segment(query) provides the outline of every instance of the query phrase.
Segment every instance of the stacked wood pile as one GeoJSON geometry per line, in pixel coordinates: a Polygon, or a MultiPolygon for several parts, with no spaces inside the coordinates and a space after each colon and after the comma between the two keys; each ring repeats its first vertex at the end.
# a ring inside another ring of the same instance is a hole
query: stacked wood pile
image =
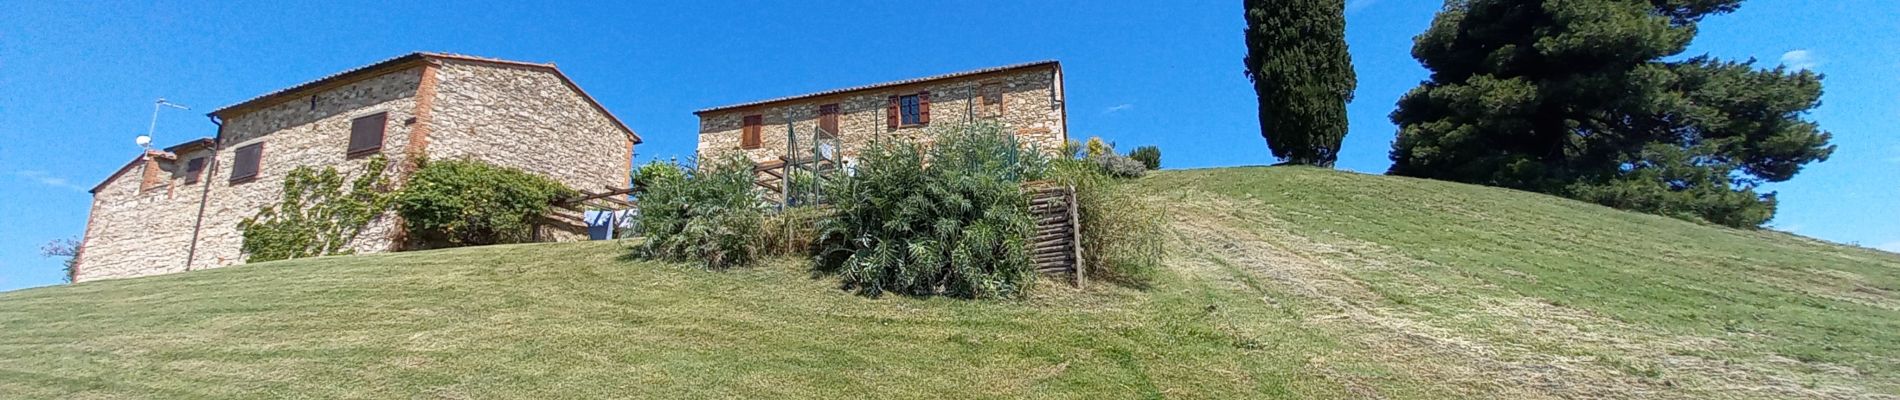
{"type": "Polygon", "coordinates": [[[1031,215],[1036,224],[1034,233],[1029,245],[1032,262],[1037,271],[1046,274],[1067,274],[1072,276],[1077,287],[1083,286],[1085,282],[1085,271],[1083,270],[1080,219],[1074,188],[1070,186],[1041,182],[1033,182],[1024,186],[1029,198],[1031,215]]]}

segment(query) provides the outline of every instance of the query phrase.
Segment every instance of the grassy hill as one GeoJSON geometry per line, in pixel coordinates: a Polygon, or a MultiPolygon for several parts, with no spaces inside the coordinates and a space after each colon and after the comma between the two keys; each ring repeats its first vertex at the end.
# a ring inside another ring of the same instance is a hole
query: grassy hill
{"type": "Polygon", "coordinates": [[[1172,225],[1167,268],[1149,291],[1102,287],[1082,292],[1044,283],[1030,300],[1000,302],[850,295],[790,259],[726,273],[624,259],[624,243],[601,242],[506,246],[287,261],[155,277],[89,283],[0,294],[0,398],[246,398],[253,397],[388,398],[657,397],[864,398],[974,397],[1099,398],[1369,397],[1388,398],[1678,398],[1891,397],[1900,391],[1900,256],[1775,233],[1731,230],[1619,211],[1547,196],[1457,184],[1299,168],[1236,168],[1164,172],[1138,181],[1137,188],[1168,209],[1172,225]]]}

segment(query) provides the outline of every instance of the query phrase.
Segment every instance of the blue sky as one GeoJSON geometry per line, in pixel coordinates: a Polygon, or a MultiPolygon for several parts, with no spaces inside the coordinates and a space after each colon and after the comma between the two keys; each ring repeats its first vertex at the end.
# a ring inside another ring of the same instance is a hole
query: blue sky
{"type": "MultiPolygon", "coordinates": [[[[1098,135],[1127,147],[1158,144],[1170,169],[1272,163],[1258,131],[1251,88],[1242,74],[1242,23],[1239,1],[965,1],[956,6],[917,7],[878,1],[666,5],[654,4],[425,4],[320,3],[77,2],[12,2],[0,16],[0,291],[58,283],[58,263],[37,255],[41,243],[82,234],[89,206],[87,190],[138,153],[132,139],[146,130],[153,100],[161,96],[194,109],[166,112],[160,119],[156,145],[168,145],[214,133],[203,112],[260,94],[411,51],[439,51],[556,64],[647,139],[638,149],[638,161],[689,154],[695,143],[693,109],[825,89],[1042,59],[1059,59],[1066,69],[1072,136],[1098,135]]],[[[1810,116],[1834,134],[1839,149],[1830,161],[1812,165],[1792,181],[1768,187],[1780,193],[1781,211],[1771,226],[1818,238],[1900,251],[1900,123],[1900,2],[1880,0],[1751,0],[1737,13],[1706,19],[1690,53],[1812,68],[1826,74],[1824,104],[1810,116]]],[[[1347,35],[1360,81],[1339,168],[1381,174],[1395,129],[1386,117],[1397,98],[1427,75],[1410,54],[1411,37],[1422,32],[1441,3],[1433,0],[1350,0],[1347,35]]]]}

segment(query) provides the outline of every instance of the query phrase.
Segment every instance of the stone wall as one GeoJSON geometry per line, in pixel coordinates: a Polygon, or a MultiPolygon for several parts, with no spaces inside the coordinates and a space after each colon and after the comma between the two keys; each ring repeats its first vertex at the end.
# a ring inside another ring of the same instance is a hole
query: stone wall
{"type": "Polygon", "coordinates": [[[702,159],[730,152],[742,152],[757,162],[773,160],[787,153],[787,119],[799,134],[800,156],[810,151],[807,145],[818,123],[819,106],[836,103],[840,106],[839,128],[844,144],[842,154],[852,160],[864,146],[877,137],[923,138],[928,127],[982,121],[992,121],[1003,125],[1006,131],[1016,133],[1025,143],[1053,152],[1067,140],[1060,72],[1053,64],[856,91],[701,113],[697,154],[702,159]],[[924,91],[930,92],[930,122],[923,126],[889,127],[886,110],[889,96],[915,94],[924,91]],[[744,117],[757,114],[763,119],[761,148],[747,150],[740,148],[744,117]],[[985,83],[1000,85],[1004,91],[1001,114],[983,111],[978,90],[985,83]]]}
{"type": "MultiPolygon", "coordinates": [[[[444,60],[436,74],[438,94],[433,103],[428,149],[431,158],[468,158],[548,176],[576,190],[595,191],[625,188],[630,185],[633,142],[626,132],[550,69],[473,61],[444,60]]],[[[585,232],[553,230],[547,235],[556,240],[586,239],[585,232]]]]}
{"type": "MultiPolygon", "coordinates": [[[[346,156],[352,119],[387,112],[382,150],[394,166],[404,164],[421,66],[405,70],[372,76],[234,115],[223,122],[220,145],[214,157],[210,148],[179,155],[173,162],[158,164],[169,171],[163,198],[156,192],[137,194],[143,182],[139,174],[129,172],[110,178],[96,195],[76,281],[130,277],[220,267],[242,263],[240,221],[281,200],[283,178],[297,166],[334,167],[351,179],[359,175],[370,158],[346,156]],[[239,182],[229,181],[236,148],[263,143],[257,178],[239,182]],[[207,164],[198,183],[183,184],[187,160],[205,156],[207,164]],[[194,256],[190,253],[194,227],[199,240],[194,256]],[[199,199],[203,198],[203,216],[199,222],[199,199]]],[[[350,246],[355,251],[370,252],[391,250],[398,226],[392,213],[370,223],[350,246]]]]}
{"type": "Polygon", "coordinates": [[[195,149],[174,155],[155,151],[152,157],[139,157],[94,192],[91,218],[87,224],[75,282],[114,277],[139,276],[183,271],[196,215],[205,182],[185,183],[185,163],[192,158],[211,156],[210,149],[195,149]]]}

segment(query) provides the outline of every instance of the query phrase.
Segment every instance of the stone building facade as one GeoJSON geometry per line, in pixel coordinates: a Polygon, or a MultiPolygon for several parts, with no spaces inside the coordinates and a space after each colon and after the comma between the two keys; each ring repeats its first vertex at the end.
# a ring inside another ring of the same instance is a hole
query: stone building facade
{"type": "MultiPolygon", "coordinates": [[[[333,167],[350,179],[363,174],[373,156],[388,158],[386,175],[400,186],[412,171],[416,159],[474,159],[544,175],[578,190],[604,191],[628,186],[633,148],[641,138],[552,65],[432,53],[413,53],[254,98],[209,113],[218,126],[217,136],[142,154],[95,188],[93,204],[73,281],[140,276],[235,265],[245,261],[238,222],[281,200],[284,177],[298,166],[333,167]]],[[[365,227],[348,247],[359,253],[397,250],[404,244],[401,218],[388,212],[365,227]]],[[[572,239],[585,236],[570,231],[551,238],[572,239]]]]}
{"type": "Polygon", "coordinates": [[[1067,141],[1065,101],[1061,67],[1057,61],[1042,61],[862,86],[705,109],[695,112],[700,119],[698,156],[702,159],[739,151],[760,164],[774,161],[794,150],[804,157],[812,132],[821,127],[838,135],[842,143],[841,155],[849,162],[873,139],[886,136],[925,141],[928,127],[949,124],[981,122],[997,123],[1031,147],[1053,152],[1067,141]],[[799,150],[788,149],[788,129],[797,133],[799,150]]]}

